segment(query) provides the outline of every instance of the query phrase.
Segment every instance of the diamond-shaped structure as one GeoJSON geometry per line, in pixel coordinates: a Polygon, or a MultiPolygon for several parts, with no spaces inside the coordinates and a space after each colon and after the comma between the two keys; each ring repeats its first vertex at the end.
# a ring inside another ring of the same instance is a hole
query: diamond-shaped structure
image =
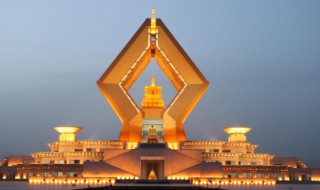
{"type": "Polygon", "coordinates": [[[153,11],[153,17],[146,19],[138,30],[109,67],[97,82],[97,84],[103,94],[122,122],[123,124],[119,138],[119,140],[130,142],[141,142],[142,134],[142,129],[143,111],[131,97],[128,91],[150,62],[152,58],[155,58],[156,62],[178,92],[171,102],[165,109],[162,114],[163,124],[163,141],[169,143],[173,142],[185,141],[186,137],[183,126],[184,122],[205,92],[209,84],[205,78],[164,24],[161,19],[155,19],[153,11]]]}

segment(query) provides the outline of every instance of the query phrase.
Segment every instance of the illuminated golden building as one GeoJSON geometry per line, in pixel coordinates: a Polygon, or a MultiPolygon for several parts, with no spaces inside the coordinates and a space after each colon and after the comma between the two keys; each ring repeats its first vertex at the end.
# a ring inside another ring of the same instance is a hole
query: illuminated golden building
{"type": "Polygon", "coordinates": [[[271,166],[271,161],[274,157],[274,155],[266,154],[258,154],[253,151],[258,147],[258,145],[247,142],[245,134],[251,130],[251,128],[240,126],[233,127],[227,127],[222,130],[230,135],[228,142],[224,141],[187,141],[182,143],[182,149],[189,150],[200,150],[202,153],[202,158],[207,162],[219,162],[223,165],[230,165],[259,166],[271,166]]]}
{"type": "Polygon", "coordinates": [[[254,152],[259,145],[248,142],[246,135],[252,128],[241,126],[227,127],[222,130],[229,134],[228,141],[188,141],[183,127],[184,122],[205,92],[209,84],[204,77],[161,20],[156,18],[153,10],[151,19],[146,19],[138,30],[105,72],[97,82],[98,86],[102,93],[122,122],[122,126],[118,140],[77,140],[77,134],[83,128],[74,126],[58,126],[53,128],[59,133],[59,140],[48,144],[50,152],[37,152],[29,156],[10,156],[0,161],[0,180],[25,179],[32,183],[114,183],[123,180],[136,180],[140,179],[161,180],[183,180],[197,184],[215,185],[232,184],[270,185],[280,181],[320,181],[320,169],[309,168],[302,162],[295,158],[280,158],[270,154],[254,152]],[[144,96],[140,106],[130,97],[129,90],[150,62],[153,58],[176,90],[177,94],[166,107],[162,97],[162,87],[155,84],[155,76],[152,76],[151,84],[144,87],[144,96]]]}
{"type": "Polygon", "coordinates": [[[82,130],[82,127],[68,126],[58,126],[53,128],[60,133],[59,137],[59,141],[56,141],[52,143],[47,143],[51,150],[50,152],[38,152],[31,155],[34,159],[34,163],[39,164],[82,164],[86,161],[103,161],[103,154],[104,150],[109,149],[122,149],[124,144],[124,143],[119,141],[99,140],[77,140],[76,133],[82,130]]]}
{"type": "Polygon", "coordinates": [[[142,136],[143,114],[149,115],[137,106],[139,105],[133,100],[128,92],[129,90],[153,58],[178,92],[174,98],[164,110],[162,115],[163,125],[163,142],[176,143],[186,140],[183,124],[206,90],[209,84],[205,78],[164,24],[161,19],[155,17],[155,12],[153,10],[151,19],[146,19],[145,21],[127,44],[105,72],[98,81],[97,84],[104,96],[116,113],[123,124],[118,140],[132,142],[143,142],[142,136]]]}

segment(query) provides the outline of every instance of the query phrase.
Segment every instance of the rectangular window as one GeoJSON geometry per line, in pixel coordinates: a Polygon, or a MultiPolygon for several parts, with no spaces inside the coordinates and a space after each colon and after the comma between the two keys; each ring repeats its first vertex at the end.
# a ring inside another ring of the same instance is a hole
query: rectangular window
{"type": "Polygon", "coordinates": [[[243,173],[242,176],[244,178],[253,178],[253,177],[252,173],[243,173]]]}
{"type": "Polygon", "coordinates": [[[270,173],[268,174],[269,178],[273,178],[277,179],[278,178],[278,174],[276,173],[270,173]]]}
{"type": "Polygon", "coordinates": [[[262,173],[258,173],[256,174],[257,178],[264,178],[264,174],[262,173]]]}
{"type": "Polygon", "coordinates": [[[219,153],[219,149],[214,149],[213,152],[215,153],[219,153]]]}
{"type": "Polygon", "coordinates": [[[148,143],[151,144],[157,144],[157,139],[148,139],[148,143]]]}
{"type": "Polygon", "coordinates": [[[247,165],[247,162],[243,161],[239,161],[239,165],[247,165]]]}
{"type": "Polygon", "coordinates": [[[29,172],[29,176],[32,177],[36,177],[37,175],[37,173],[35,172],[29,172]]]}
{"type": "Polygon", "coordinates": [[[225,161],[225,165],[231,165],[231,161],[225,161]]]}
{"type": "Polygon", "coordinates": [[[230,153],[232,151],[228,150],[222,150],[223,153],[230,153]]]}
{"type": "Polygon", "coordinates": [[[94,148],[86,148],[86,152],[96,152],[96,149],[94,148]]]}
{"type": "Polygon", "coordinates": [[[58,177],[58,172],[52,172],[52,176],[54,177],[58,177]]]}
{"type": "Polygon", "coordinates": [[[77,172],[67,172],[66,175],[68,177],[77,177],[78,176],[77,172]]]}
{"type": "Polygon", "coordinates": [[[82,152],[84,150],[82,149],[75,149],[75,152],[82,152]]]}
{"type": "Polygon", "coordinates": [[[63,176],[63,172],[58,172],[58,177],[62,177],[63,176]]]}
{"type": "Polygon", "coordinates": [[[48,172],[41,172],[41,176],[44,177],[48,177],[48,172]]]}
{"type": "Polygon", "coordinates": [[[228,176],[228,178],[238,178],[238,173],[229,173],[228,176]]]}

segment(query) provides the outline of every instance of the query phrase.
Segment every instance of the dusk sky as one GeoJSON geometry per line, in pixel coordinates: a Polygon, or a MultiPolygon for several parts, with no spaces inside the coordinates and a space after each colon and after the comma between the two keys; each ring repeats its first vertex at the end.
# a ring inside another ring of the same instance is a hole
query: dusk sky
{"type": "MultiPolygon", "coordinates": [[[[247,134],[248,141],[260,145],[256,152],[274,154],[278,156],[301,158],[307,165],[320,167],[320,1],[305,0],[235,1],[73,1],[28,1],[0,0],[0,159],[9,155],[29,155],[36,152],[49,151],[46,143],[58,140],[58,134],[52,127],[62,125],[74,125],[84,127],[83,131],[78,135],[78,139],[101,139],[106,140],[117,139],[121,128],[120,121],[97,87],[96,82],[145,20],[151,17],[151,9],[155,7],[156,17],[161,19],[210,83],[210,87],[184,124],[188,140],[227,140],[227,134],[221,131],[223,127],[239,125],[252,127],[252,131],[247,134]]],[[[150,84],[151,74],[155,74],[157,84],[163,86],[163,95],[167,106],[176,92],[154,61],[149,66],[129,92],[140,106],[144,86],[150,84]]]]}

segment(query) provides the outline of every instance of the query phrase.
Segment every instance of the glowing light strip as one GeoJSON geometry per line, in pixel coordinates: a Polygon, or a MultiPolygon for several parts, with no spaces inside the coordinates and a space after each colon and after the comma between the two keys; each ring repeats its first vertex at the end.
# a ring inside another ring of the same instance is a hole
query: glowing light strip
{"type": "Polygon", "coordinates": [[[150,46],[150,29],[148,29],[148,41],[146,49],[142,52],[138,58],[133,64],[128,71],[121,80],[119,84],[118,84],[131,103],[134,107],[137,112],[140,113],[140,109],[138,108],[136,104],[132,99],[128,93],[124,88],[122,85],[123,83],[129,75],[132,72],[139,62],[144,56],[147,53],[150,46]]]}
{"type": "Polygon", "coordinates": [[[132,99],[128,94],[126,90],[125,90],[121,84],[119,84],[119,85],[121,89],[129,100],[134,107],[139,114],[140,112],[140,110],[132,99]]]}
{"type": "Polygon", "coordinates": [[[174,66],[169,59],[161,49],[158,44],[158,40],[156,43],[156,45],[157,47],[162,56],[163,56],[171,68],[172,68],[176,75],[177,76],[180,78],[184,85],[183,87],[178,93],[175,97],[173,101],[171,102],[169,107],[166,109],[165,113],[168,113],[173,104],[177,101],[178,98],[183,92],[187,86],[187,83],[186,82],[174,66]]]}

